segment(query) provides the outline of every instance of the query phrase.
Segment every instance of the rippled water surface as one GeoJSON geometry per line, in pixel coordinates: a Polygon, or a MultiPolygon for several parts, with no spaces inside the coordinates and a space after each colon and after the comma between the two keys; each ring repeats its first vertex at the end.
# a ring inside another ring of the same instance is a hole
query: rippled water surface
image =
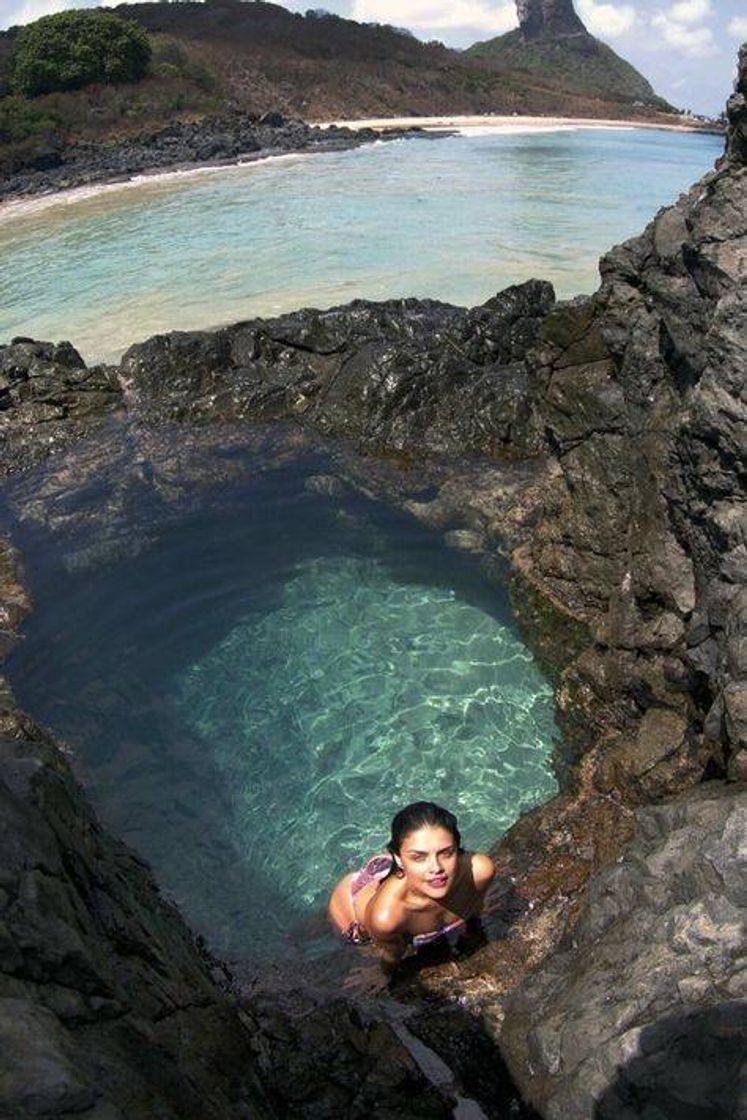
{"type": "Polygon", "coordinates": [[[204,327],[311,305],[328,306],[358,297],[377,299],[410,295],[435,297],[467,305],[482,302],[507,284],[536,276],[552,280],[562,297],[596,288],[598,256],[611,245],[639,231],[660,206],[667,204],[711,166],[724,146],[719,137],[638,130],[567,130],[536,133],[516,132],[378,144],[343,153],[288,158],[179,178],[172,176],[35,211],[0,212],[0,341],[19,334],[74,341],[87,358],[115,357],[130,343],[162,330],[204,327]]]}
{"type": "Polygon", "coordinates": [[[384,844],[392,814],[413,799],[432,798],[456,810],[469,847],[491,844],[523,811],[551,796],[556,787],[549,761],[555,730],[551,689],[517,634],[503,590],[487,584],[476,565],[404,515],[357,496],[326,498],[314,481],[325,464],[317,455],[269,465],[265,456],[246,453],[230,484],[209,487],[194,480],[222,467],[225,447],[190,468],[128,453],[125,446],[88,466],[77,461],[10,490],[9,505],[25,555],[36,605],[9,669],[20,700],[71,745],[92,798],[104,820],[146,857],[196,928],[223,954],[276,954],[292,937],[304,945],[333,943],[320,916],[334,881],[384,844]]]}

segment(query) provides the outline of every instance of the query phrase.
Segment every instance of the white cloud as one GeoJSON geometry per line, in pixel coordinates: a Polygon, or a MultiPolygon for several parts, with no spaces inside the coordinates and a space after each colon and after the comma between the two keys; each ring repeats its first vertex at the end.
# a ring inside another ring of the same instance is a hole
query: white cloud
{"type": "Polygon", "coordinates": [[[727,25],[727,30],[729,34],[740,39],[747,39],[747,17],[733,17],[727,25]]]}
{"type": "Polygon", "coordinates": [[[705,57],[718,52],[711,29],[704,27],[690,27],[672,19],[669,14],[658,13],[651,18],[652,26],[661,33],[666,44],[691,57],[705,57]]]}
{"type": "Polygon", "coordinates": [[[510,0],[498,0],[497,4],[486,0],[354,0],[350,17],[361,22],[379,22],[412,29],[429,31],[447,29],[466,28],[495,35],[508,31],[518,26],[515,4],[510,0]]]}
{"type": "Polygon", "coordinates": [[[698,23],[702,20],[709,17],[712,13],[710,0],[678,0],[668,9],[667,17],[677,23],[689,25],[698,23]]]}
{"type": "Polygon", "coordinates": [[[615,38],[621,36],[632,28],[637,21],[637,14],[635,8],[629,4],[622,4],[598,3],[594,0],[577,0],[576,6],[580,16],[592,34],[605,38],[615,38]]]}

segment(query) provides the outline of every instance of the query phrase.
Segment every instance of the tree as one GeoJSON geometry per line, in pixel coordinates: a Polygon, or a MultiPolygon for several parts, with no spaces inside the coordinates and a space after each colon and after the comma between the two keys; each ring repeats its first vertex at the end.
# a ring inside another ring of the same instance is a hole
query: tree
{"type": "Polygon", "coordinates": [[[147,73],[151,52],[147,34],[140,26],[111,12],[99,10],[69,10],[43,17],[21,29],[12,61],[12,87],[15,92],[28,96],[78,88],[94,83],[136,82],[147,73]]]}

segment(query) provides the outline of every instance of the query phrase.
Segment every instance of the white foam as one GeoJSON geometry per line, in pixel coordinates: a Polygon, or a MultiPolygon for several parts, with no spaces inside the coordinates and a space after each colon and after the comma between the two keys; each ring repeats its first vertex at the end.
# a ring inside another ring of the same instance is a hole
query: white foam
{"type": "Polygon", "coordinates": [[[103,195],[151,186],[172,185],[199,177],[219,173],[244,173],[248,170],[258,170],[271,163],[306,159],[319,153],[299,152],[264,156],[260,159],[213,165],[141,173],[123,181],[95,183],[28,198],[22,198],[0,203],[0,223],[17,217],[40,212],[56,206],[63,207],[74,205],[103,195]]]}

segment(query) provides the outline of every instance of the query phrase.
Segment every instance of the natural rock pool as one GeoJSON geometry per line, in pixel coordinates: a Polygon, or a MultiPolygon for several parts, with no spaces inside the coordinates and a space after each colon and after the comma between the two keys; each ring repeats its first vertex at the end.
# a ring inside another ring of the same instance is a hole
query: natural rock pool
{"type": "Polygon", "coordinates": [[[214,949],[230,957],[268,957],[294,942],[304,954],[333,944],[321,914],[334,879],[386,842],[389,819],[400,806],[424,796],[454,808],[469,846],[488,847],[525,810],[549,798],[556,788],[549,761],[554,733],[553,695],[513,625],[505,591],[487,580],[474,559],[446,548],[438,536],[389,506],[363,497],[338,479],[333,459],[318,450],[290,451],[282,434],[216,444],[185,462],[167,447],[131,448],[126,430],[111,443],[68,455],[7,491],[15,537],[21,544],[36,606],[9,669],[21,703],[70,745],[101,818],[151,862],[161,884],[214,949]]]}

